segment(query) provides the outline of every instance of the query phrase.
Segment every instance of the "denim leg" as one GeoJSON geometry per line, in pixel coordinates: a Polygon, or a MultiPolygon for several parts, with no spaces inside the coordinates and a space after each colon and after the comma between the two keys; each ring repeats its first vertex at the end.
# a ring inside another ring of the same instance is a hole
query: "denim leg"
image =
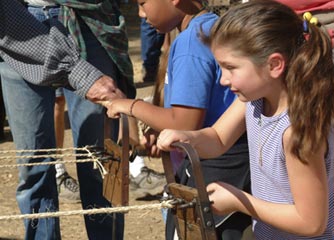
{"type": "Polygon", "coordinates": [[[164,41],[164,34],[158,33],[155,28],[151,26],[147,23],[145,18],[141,18],[140,34],[141,38],[141,57],[143,61],[143,67],[146,69],[156,69],[159,63],[159,59],[161,54],[161,48],[164,41]]]}
{"type": "Polygon", "coordinates": [[[2,92],[1,77],[0,78],[0,142],[4,140],[5,140],[5,133],[4,129],[5,121],[6,116],[4,103],[3,100],[2,92]]]}
{"type": "MultiPolygon", "coordinates": [[[[27,82],[5,63],[1,63],[0,68],[5,106],[16,149],[36,149],[55,148],[53,109],[55,97],[53,89],[46,87],[35,86],[27,82]]],[[[19,167],[19,182],[16,196],[19,207],[22,214],[45,212],[52,212],[58,210],[58,196],[55,178],[55,170],[54,165],[44,165],[46,166],[19,167]]],[[[35,239],[39,240],[52,239],[60,239],[59,218],[45,218],[43,219],[25,220],[25,239],[35,239]]],[[[48,162],[54,160],[50,158],[40,158],[38,159],[18,159],[18,163],[35,162],[48,162]]],[[[17,155],[25,155],[23,153],[17,155]]]]}
{"type": "Polygon", "coordinates": [[[46,9],[43,9],[43,7],[35,6],[33,6],[29,5],[27,9],[35,18],[41,22],[42,22],[48,19],[52,18],[57,19],[59,14],[60,8],[61,7],[54,7],[46,9]]]}
{"type": "MultiPolygon", "coordinates": [[[[105,110],[101,105],[95,104],[79,97],[69,90],[64,89],[65,98],[68,105],[68,112],[71,126],[74,145],[77,147],[82,147],[88,145],[104,146],[104,126],[105,110]]],[[[86,209],[111,206],[109,202],[103,197],[103,183],[102,178],[98,170],[93,169],[93,163],[85,163],[83,164],[77,164],[78,179],[80,184],[80,192],[83,209],[86,209]]],[[[85,216],[85,223],[88,236],[90,240],[119,239],[123,239],[124,225],[124,214],[115,214],[117,221],[113,221],[113,215],[101,214],[89,215],[85,216]],[[116,231],[114,236],[113,229],[116,231]]],[[[114,64],[109,58],[105,51],[87,27],[81,21],[81,28],[88,52],[88,61],[103,72],[117,80],[117,69],[114,64]]],[[[118,133],[118,125],[114,124],[113,133],[118,133]]]]}

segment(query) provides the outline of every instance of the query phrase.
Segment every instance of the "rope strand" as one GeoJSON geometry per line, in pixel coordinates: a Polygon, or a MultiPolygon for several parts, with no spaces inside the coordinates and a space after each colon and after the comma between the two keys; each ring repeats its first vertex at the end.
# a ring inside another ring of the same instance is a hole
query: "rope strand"
{"type": "Polygon", "coordinates": [[[0,150],[0,154],[15,153],[27,153],[42,152],[46,152],[57,151],[55,152],[64,151],[71,151],[80,150],[90,152],[89,149],[89,147],[94,147],[92,146],[84,146],[86,147],[76,148],[72,147],[68,148],[61,148],[43,149],[30,149],[12,150],[0,150]]]}
{"type": "Polygon", "coordinates": [[[168,200],[160,203],[154,204],[138,205],[130,206],[126,206],[107,208],[88,209],[82,210],[63,211],[55,212],[49,212],[29,214],[13,215],[8,215],[0,216],[0,221],[18,220],[25,219],[35,219],[55,217],[65,216],[80,215],[106,214],[116,213],[117,212],[124,213],[128,212],[132,210],[147,210],[156,209],[169,208],[173,208],[173,205],[169,203],[173,200],[168,200]]]}
{"type": "Polygon", "coordinates": [[[3,168],[29,167],[31,166],[54,165],[64,163],[82,163],[93,162],[93,168],[98,169],[103,179],[108,172],[104,169],[103,164],[99,160],[88,148],[95,146],[86,146],[82,148],[60,148],[46,149],[24,150],[6,150],[0,151],[0,154],[16,153],[31,153],[50,152],[49,154],[39,155],[5,156],[0,156],[0,160],[24,159],[30,159],[49,158],[78,157],[90,157],[85,159],[67,160],[61,160],[45,162],[30,162],[26,163],[8,164],[1,164],[0,169],[3,168]],[[79,151],[86,151],[87,153],[60,154],[51,154],[51,152],[58,152],[75,151],[79,151]]]}

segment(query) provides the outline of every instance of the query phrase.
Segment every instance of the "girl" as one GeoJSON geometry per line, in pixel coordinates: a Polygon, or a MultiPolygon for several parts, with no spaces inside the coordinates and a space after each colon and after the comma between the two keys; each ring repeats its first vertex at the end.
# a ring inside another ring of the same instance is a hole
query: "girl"
{"type": "Polygon", "coordinates": [[[257,239],[334,239],[333,150],[333,128],[332,124],[334,108],[333,93],[334,89],[331,45],[328,36],[317,26],[304,22],[289,8],[275,1],[259,0],[239,5],[231,9],[216,22],[211,31],[210,36],[204,39],[210,46],[223,72],[221,84],[229,87],[239,97],[212,127],[196,131],[163,130],[158,139],[158,147],[163,150],[172,150],[171,143],[178,141],[190,143],[198,152],[201,157],[206,158],[214,157],[226,151],[247,128],[251,171],[252,195],[223,182],[213,183],[207,187],[214,212],[218,214],[227,214],[238,210],[253,217],[253,231],[257,239]]]}

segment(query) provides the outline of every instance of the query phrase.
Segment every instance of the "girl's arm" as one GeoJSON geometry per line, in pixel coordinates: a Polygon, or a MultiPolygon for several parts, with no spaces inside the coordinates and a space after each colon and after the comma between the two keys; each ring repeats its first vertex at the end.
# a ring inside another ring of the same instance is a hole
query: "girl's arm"
{"type": "Polygon", "coordinates": [[[174,129],[193,130],[201,128],[203,123],[206,111],[205,109],[187,107],[185,106],[174,106],[170,108],[165,108],[156,106],[150,103],[142,101],[136,101],[132,99],[117,99],[105,106],[109,109],[107,113],[109,117],[118,117],[120,113],[123,113],[135,117],[151,127],[157,131],[161,131],[162,129],[169,128],[174,129]]]}
{"type": "Polygon", "coordinates": [[[288,229],[292,229],[299,230],[301,234],[319,234],[324,230],[327,224],[329,204],[328,201],[328,189],[324,156],[325,157],[327,149],[327,144],[324,142],[317,152],[310,154],[307,160],[307,164],[302,163],[301,161],[291,154],[291,136],[293,133],[292,128],[288,128],[283,137],[283,141],[287,167],[291,189],[295,203],[291,212],[294,219],[289,219],[288,223],[285,224],[288,229]]]}
{"type": "Polygon", "coordinates": [[[314,236],[322,234],[327,224],[328,214],[328,191],[324,158],[326,150],[326,144],[310,157],[309,155],[308,164],[304,164],[290,153],[291,130],[289,127],[283,137],[283,141],[290,184],[292,193],[294,200],[294,204],[283,204],[273,203],[261,200],[230,185],[223,183],[213,183],[206,188],[210,195],[210,200],[214,202],[212,206],[214,211],[218,214],[227,214],[236,211],[240,211],[284,231],[303,236],[314,236]]]}
{"type": "Polygon", "coordinates": [[[189,131],[163,130],[159,136],[157,144],[160,149],[167,151],[174,149],[170,145],[174,142],[185,142],[191,144],[197,151],[201,158],[212,158],[220,155],[228,150],[245,131],[245,104],[239,100],[237,98],[232,104],[217,121],[212,127],[203,129],[196,131],[189,131]]]}

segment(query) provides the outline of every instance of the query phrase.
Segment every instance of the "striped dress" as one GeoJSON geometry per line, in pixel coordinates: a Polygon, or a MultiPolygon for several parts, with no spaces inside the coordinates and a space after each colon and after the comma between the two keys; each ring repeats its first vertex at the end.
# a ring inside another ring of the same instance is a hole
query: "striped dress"
{"type": "MultiPolygon", "coordinates": [[[[285,204],[293,204],[293,197],[291,193],[282,142],[282,137],[284,132],[290,125],[289,117],[286,111],[277,116],[269,117],[262,115],[263,103],[263,99],[247,103],[246,120],[250,157],[252,192],[253,196],[266,201],[271,202],[285,204]]],[[[332,128],[328,141],[329,150],[325,159],[329,191],[329,202],[330,204],[328,224],[325,232],[322,236],[313,238],[297,236],[277,229],[263,222],[253,219],[253,231],[257,240],[266,239],[274,240],[293,239],[323,239],[325,240],[334,239],[334,200],[333,189],[334,191],[333,180],[334,164],[333,155],[334,133],[332,128]]]]}

